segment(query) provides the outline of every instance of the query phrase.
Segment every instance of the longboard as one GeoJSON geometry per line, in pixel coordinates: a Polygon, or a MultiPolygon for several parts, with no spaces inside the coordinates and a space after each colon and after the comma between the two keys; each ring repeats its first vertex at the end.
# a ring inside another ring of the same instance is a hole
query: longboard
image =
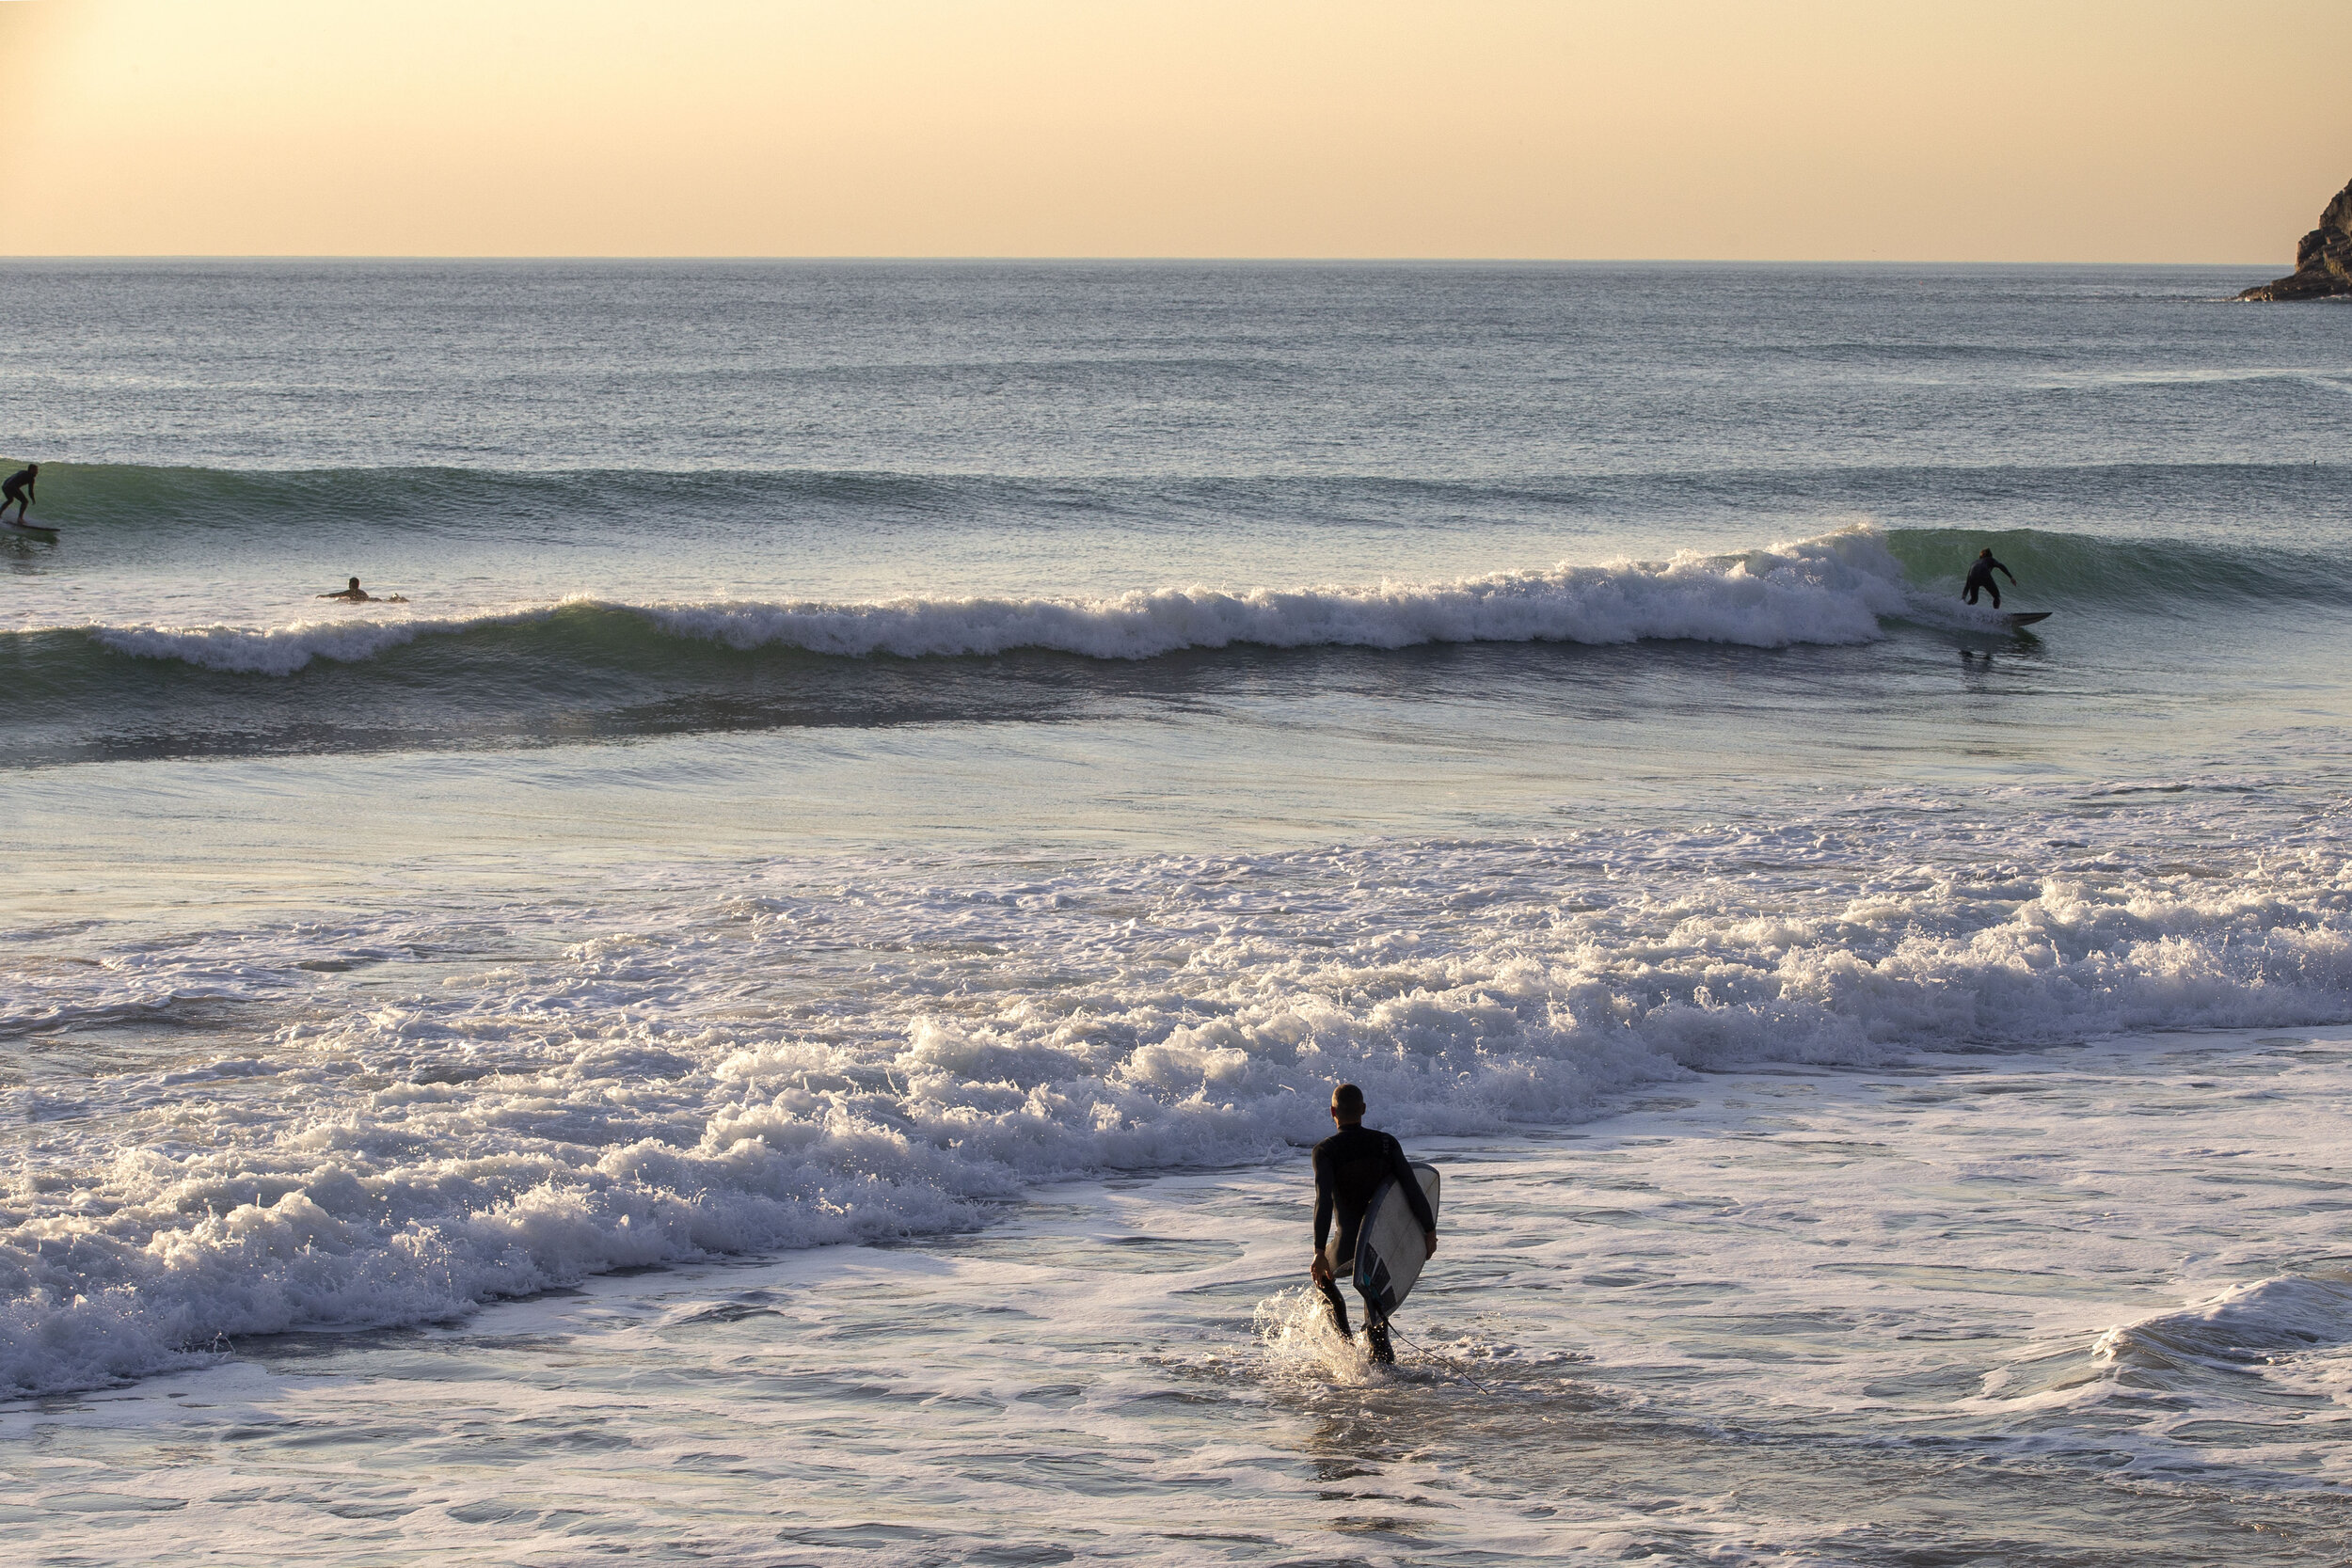
{"type": "Polygon", "coordinates": [[[2019,627],[2034,624],[2048,618],[2051,612],[2017,612],[2006,614],[2005,618],[2010,626],[2019,627]]]}
{"type": "MultiPolygon", "coordinates": [[[[1410,1203],[1392,1178],[1375,1194],[1360,1230],[1353,1280],[1359,1291],[1384,1315],[1392,1313],[1411,1291],[1427,1258],[1423,1232],[1410,1203]]],[[[1439,1174],[1431,1164],[1413,1163],[1409,1167],[1419,1180],[1434,1218],[1438,1209],[1439,1174]]]]}
{"type": "Polygon", "coordinates": [[[0,527],[11,532],[32,537],[38,537],[54,541],[57,536],[57,530],[40,525],[23,524],[11,519],[0,523],[0,527]]]}

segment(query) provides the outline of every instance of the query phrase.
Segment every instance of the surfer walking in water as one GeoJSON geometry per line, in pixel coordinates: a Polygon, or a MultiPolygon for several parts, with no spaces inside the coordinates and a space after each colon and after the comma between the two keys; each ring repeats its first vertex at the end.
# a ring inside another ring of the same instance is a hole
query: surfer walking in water
{"type": "Polygon", "coordinates": [[[1990,593],[1993,609],[2001,609],[2002,597],[1993,574],[1997,571],[2009,577],[2012,587],[2016,582],[2014,576],[2006,565],[1996,562],[1990,547],[1981,550],[1978,559],[1973,562],[1967,575],[1963,594],[1964,601],[1971,605],[1978,604],[1979,592],[1990,593]]]}
{"type": "MultiPolygon", "coordinates": [[[[1434,1212],[1396,1138],[1362,1126],[1366,1104],[1361,1089],[1352,1084],[1342,1084],[1334,1090],[1329,1112],[1339,1131],[1313,1147],[1312,1162],[1317,1192],[1314,1218],[1315,1253],[1310,1270],[1342,1336],[1353,1338],[1346,1306],[1338,1287],[1333,1259],[1339,1259],[1352,1272],[1365,1213],[1385,1182],[1394,1179],[1423,1230],[1427,1256],[1433,1256],[1438,1244],[1434,1212]]],[[[1364,1295],[1367,1338],[1375,1363],[1394,1363],[1387,1315],[1369,1293],[1364,1295]]]]}
{"type": "Polygon", "coordinates": [[[0,521],[5,521],[8,505],[14,504],[17,508],[17,524],[24,525],[26,510],[35,499],[35,483],[39,471],[39,464],[29,465],[0,482],[0,521]]]}

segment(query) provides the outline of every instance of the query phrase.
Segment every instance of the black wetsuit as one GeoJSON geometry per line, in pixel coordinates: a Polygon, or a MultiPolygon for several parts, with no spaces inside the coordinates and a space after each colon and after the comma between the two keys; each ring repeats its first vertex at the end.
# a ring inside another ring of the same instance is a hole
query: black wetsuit
{"type": "Polygon", "coordinates": [[[15,472],[0,483],[0,511],[4,511],[8,504],[17,505],[20,522],[24,516],[28,498],[25,493],[31,486],[35,477],[30,467],[15,472]]]}
{"type": "Polygon", "coordinates": [[[1966,578],[1963,596],[1967,603],[1976,605],[1980,591],[1990,593],[1994,609],[2001,607],[2001,594],[1993,576],[1995,570],[2009,576],[2013,586],[2016,579],[2009,568],[1988,555],[1980,557],[1973,562],[1966,578]]]}
{"type": "MultiPolygon", "coordinates": [[[[1314,1147],[1311,1154],[1317,1191],[1314,1227],[1316,1248],[1327,1258],[1336,1256],[1335,1275],[1343,1279],[1352,1274],[1360,1228],[1368,1207],[1385,1180],[1397,1180],[1424,1232],[1437,1228],[1426,1197],[1394,1137],[1358,1126],[1344,1128],[1314,1147]],[[1326,1247],[1336,1218],[1338,1228],[1336,1248],[1326,1247]]],[[[1375,1360],[1393,1361],[1386,1319],[1369,1297],[1365,1303],[1368,1334],[1375,1360]]],[[[1348,1313],[1335,1281],[1320,1287],[1342,1334],[1350,1334],[1348,1313]]]]}

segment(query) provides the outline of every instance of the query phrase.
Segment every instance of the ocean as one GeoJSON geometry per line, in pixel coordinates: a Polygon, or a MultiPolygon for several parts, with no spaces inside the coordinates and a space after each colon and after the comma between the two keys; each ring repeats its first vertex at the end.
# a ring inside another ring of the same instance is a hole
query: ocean
{"type": "Polygon", "coordinates": [[[2242,269],[1887,266],[53,261],[0,264],[0,464],[41,463],[32,535],[0,536],[0,1517],[21,1562],[1057,1563],[2324,1564],[2352,1557],[2352,310],[2228,304],[2242,269]],[[1441,1247],[1399,1319],[1401,1364],[1373,1369],[1311,1308],[1309,1148],[1338,1080],[1445,1180],[1441,1247]],[[2009,610],[2049,612],[2026,630],[1959,589],[1989,546],[2009,610]],[[321,599],[354,575],[385,603],[321,599]]]}

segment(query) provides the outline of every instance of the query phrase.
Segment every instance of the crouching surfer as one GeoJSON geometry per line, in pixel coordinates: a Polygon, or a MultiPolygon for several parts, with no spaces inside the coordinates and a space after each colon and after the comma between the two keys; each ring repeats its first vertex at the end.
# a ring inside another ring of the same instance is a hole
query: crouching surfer
{"type": "MultiPolygon", "coordinates": [[[[1361,1090],[1353,1084],[1342,1084],[1334,1090],[1329,1112],[1339,1131],[1314,1147],[1312,1160],[1317,1196],[1314,1216],[1315,1253],[1310,1270],[1342,1336],[1352,1338],[1347,1308],[1339,1289],[1332,1259],[1353,1271],[1360,1230],[1369,1206],[1385,1182],[1393,1179],[1409,1202],[1423,1232],[1428,1256],[1433,1256],[1438,1244],[1435,1215],[1396,1139],[1360,1125],[1367,1106],[1361,1090]]],[[[1373,1361],[1393,1363],[1387,1316],[1373,1296],[1364,1295],[1367,1337],[1373,1361]]]]}
{"type": "Polygon", "coordinates": [[[0,522],[5,522],[7,508],[11,505],[17,508],[16,526],[30,528],[25,514],[35,499],[39,468],[39,464],[30,464],[0,482],[0,522]]]}
{"type": "Polygon", "coordinates": [[[2012,587],[2017,583],[2014,576],[2006,565],[1996,561],[1990,548],[1984,548],[1970,567],[1963,588],[1963,600],[1970,605],[1978,604],[1979,593],[1989,593],[1994,610],[1999,610],[2002,604],[2002,595],[1994,575],[1995,571],[2010,577],[2012,587]]]}

